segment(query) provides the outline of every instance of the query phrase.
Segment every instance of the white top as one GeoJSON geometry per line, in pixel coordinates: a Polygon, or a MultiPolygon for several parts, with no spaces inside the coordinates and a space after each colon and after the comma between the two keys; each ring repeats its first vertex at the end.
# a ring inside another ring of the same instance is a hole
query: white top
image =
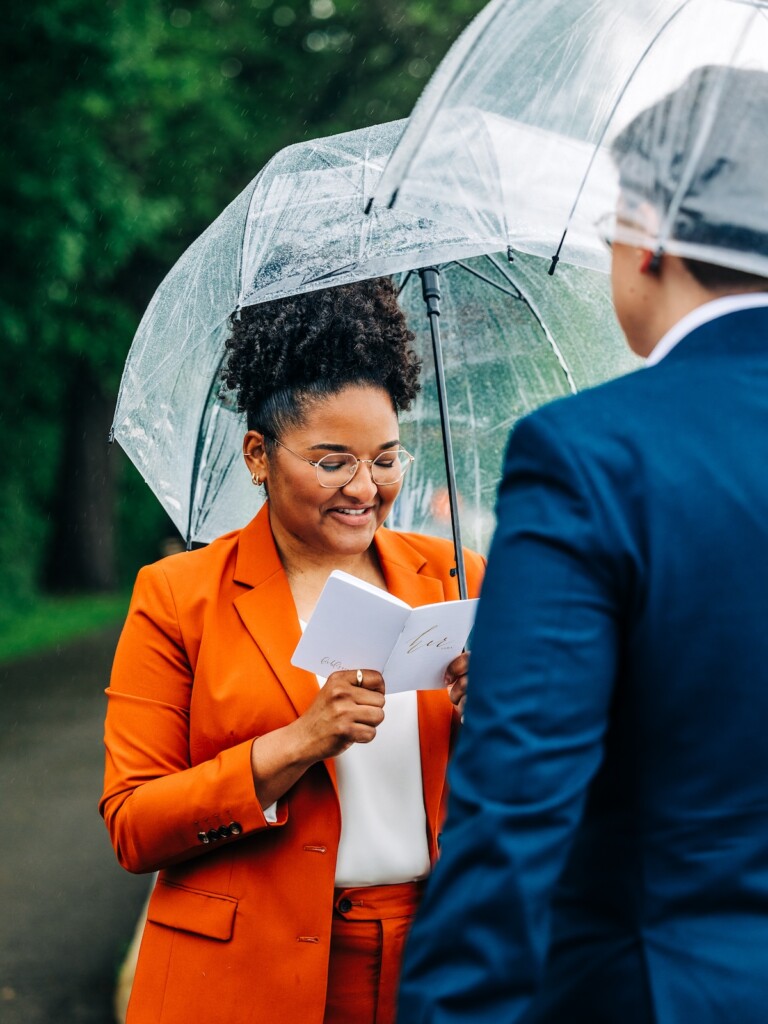
{"type": "Polygon", "coordinates": [[[336,870],[336,886],[343,887],[388,884],[410,881],[425,877],[430,869],[426,815],[424,806],[417,713],[417,695],[415,691],[391,694],[386,699],[384,719],[371,743],[365,744],[356,743],[335,759],[342,823],[336,870]]]}
{"type": "MultiPolygon", "coordinates": [[[[426,814],[424,807],[416,691],[409,691],[386,696],[385,719],[378,728],[374,740],[366,744],[356,743],[335,759],[342,824],[335,879],[337,888],[400,883],[425,878],[430,869],[426,814]]],[[[277,803],[264,810],[265,819],[275,822],[277,803]]],[[[317,675],[321,687],[326,679],[317,675]]]]}
{"type": "Polygon", "coordinates": [[[658,342],[646,360],[646,366],[652,366],[659,362],[686,336],[694,330],[708,322],[730,313],[753,308],[768,307],[768,292],[750,292],[721,297],[708,302],[698,307],[678,321],[658,342]]]}

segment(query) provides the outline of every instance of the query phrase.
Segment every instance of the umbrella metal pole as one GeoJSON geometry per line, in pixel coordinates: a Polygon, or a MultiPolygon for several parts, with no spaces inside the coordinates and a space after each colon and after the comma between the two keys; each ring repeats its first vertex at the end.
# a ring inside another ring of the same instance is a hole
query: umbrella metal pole
{"type": "Polygon", "coordinates": [[[423,268],[419,272],[422,282],[422,290],[429,320],[433,350],[446,472],[456,564],[455,574],[457,575],[459,595],[460,599],[467,599],[466,574],[462,544],[453,450],[448,412],[446,386],[439,324],[440,308],[440,295],[439,272],[437,268],[423,268]]]}

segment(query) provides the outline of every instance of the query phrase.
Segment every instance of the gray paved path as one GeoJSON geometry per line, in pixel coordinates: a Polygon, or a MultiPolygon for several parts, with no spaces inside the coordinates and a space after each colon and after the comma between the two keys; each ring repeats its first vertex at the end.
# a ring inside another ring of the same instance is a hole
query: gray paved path
{"type": "Polygon", "coordinates": [[[110,629],[62,648],[0,666],[0,1024],[112,1024],[112,995],[116,973],[149,886],[149,878],[128,875],[117,864],[97,808],[103,769],[103,722],[106,685],[118,629],[110,629]]]}

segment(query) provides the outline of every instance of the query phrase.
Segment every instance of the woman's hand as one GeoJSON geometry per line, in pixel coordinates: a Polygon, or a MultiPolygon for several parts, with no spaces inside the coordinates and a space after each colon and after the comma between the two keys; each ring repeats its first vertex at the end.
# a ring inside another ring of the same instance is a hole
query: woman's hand
{"type": "Polygon", "coordinates": [[[308,759],[312,762],[339,755],[355,743],[370,743],[375,737],[377,728],[384,719],[385,686],[382,674],[373,670],[361,670],[362,682],[357,683],[357,671],[338,671],[331,674],[310,707],[294,724],[302,737],[308,759]]]}
{"type": "Polygon", "coordinates": [[[309,708],[296,721],[257,738],[251,747],[251,764],[256,794],[262,807],[268,807],[282,796],[304,773],[311,765],[328,757],[335,757],[355,743],[367,743],[374,739],[377,728],[384,719],[384,680],[379,672],[366,669],[361,672],[363,682],[357,683],[357,671],[332,672],[309,708]]]}
{"type": "Polygon", "coordinates": [[[463,717],[467,688],[467,676],[469,664],[469,652],[464,652],[455,658],[446,669],[445,678],[445,684],[448,688],[450,700],[457,708],[459,712],[463,717]]]}

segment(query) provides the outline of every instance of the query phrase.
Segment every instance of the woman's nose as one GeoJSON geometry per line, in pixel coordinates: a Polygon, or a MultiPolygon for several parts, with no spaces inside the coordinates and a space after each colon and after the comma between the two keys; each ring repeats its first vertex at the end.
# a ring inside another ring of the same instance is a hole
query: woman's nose
{"type": "Polygon", "coordinates": [[[372,475],[372,468],[369,462],[360,462],[355,473],[352,478],[341,490],[361,501],[368,500],[372,500],[378,490],[377,485],[373,482],[372,475]]]}

